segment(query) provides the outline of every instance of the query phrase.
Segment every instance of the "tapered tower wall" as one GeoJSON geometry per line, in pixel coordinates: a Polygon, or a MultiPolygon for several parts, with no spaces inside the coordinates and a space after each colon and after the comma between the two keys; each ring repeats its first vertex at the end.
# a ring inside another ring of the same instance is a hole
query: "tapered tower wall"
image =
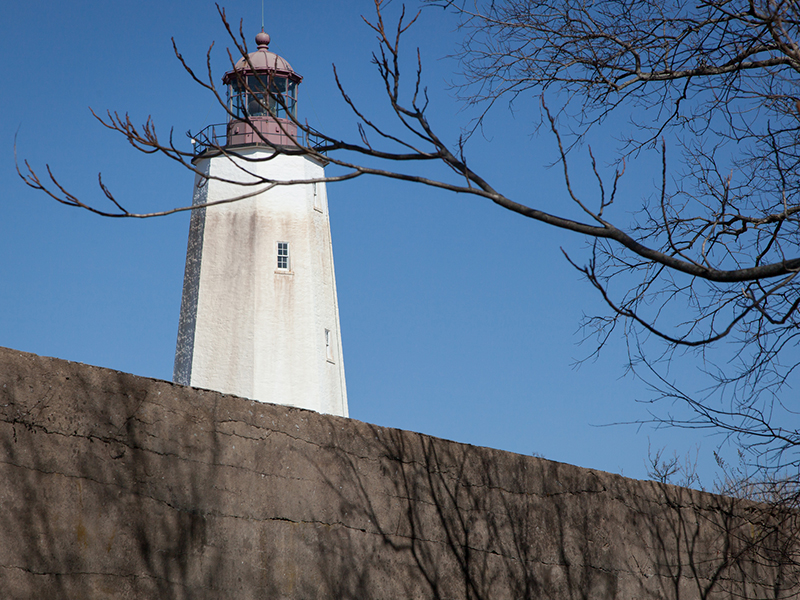
{"type": "Polygon", "coordinates": [[[194,205],[245,198],[193,211],[190,230],[174,379],[178,383],[347,417],[348,411],[326,189],[324,182],[287,185],[248,184],[259,181],[305,181],[324,178],[324,166],[310,157],[275,154],[262,146],[235,150],[239,157],[219,154],[195,161],[200,173],[195,180],[194,205]]]}

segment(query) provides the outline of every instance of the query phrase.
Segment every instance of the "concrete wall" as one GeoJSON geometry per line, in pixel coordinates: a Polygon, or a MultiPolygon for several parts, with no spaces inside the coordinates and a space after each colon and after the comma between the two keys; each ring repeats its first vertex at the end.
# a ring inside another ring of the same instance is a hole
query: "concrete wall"
{"type": "Polygon", "coordinates": [[[756,506],[685,489],[634,480],[536,458],[470,446],[307,411],[262,403],[0,348],[0,598],[362,599],[685,598],[789,598],[798,587],[788,532],[792,515],[765,515],[756,506]]]}

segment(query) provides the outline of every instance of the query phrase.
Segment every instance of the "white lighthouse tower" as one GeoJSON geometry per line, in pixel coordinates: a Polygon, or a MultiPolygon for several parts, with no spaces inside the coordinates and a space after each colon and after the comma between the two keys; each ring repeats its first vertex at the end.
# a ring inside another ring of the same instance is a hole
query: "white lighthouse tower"
{"type": "Polygon", "coordinates": [[[295,115],[300,77],[283,58],[269,51],[270,36],[263,32],[256,35],[257,50],[241,60],[222,79],[228,90],[229,109],[233,114],[221,132],[209,127],[195,138],[200,146],[193,162],[200,173],[195,180],[193,204],[197,205],[249,196],[245,199],[192,210],[174,373],[174,382],[237,395],[260,401],[300,407],[347,417],[348,411],[326,189],[325,182],[270,186],[267,182],[323,179],[325,165],[311,157],[291,153],[297,128],[286,112],[295,115]],[[270,144],[289,151],[278,153],[270,144]]]}

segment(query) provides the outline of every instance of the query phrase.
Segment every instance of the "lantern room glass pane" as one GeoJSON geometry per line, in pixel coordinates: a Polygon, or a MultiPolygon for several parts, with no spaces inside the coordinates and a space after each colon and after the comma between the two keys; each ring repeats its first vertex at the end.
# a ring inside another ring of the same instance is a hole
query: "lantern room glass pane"
{"type": "Polygon", "coordinates": [[[297,83],[293,81],[289,80],[288,85],[288,90],[286,96],[286,103],[290,113],[294,117],[296,117],[297,89],[297,83]]]}
{"type": "Polygon", "coordinates": [[[244,118],[246,114],[245,94],[242,85],[237,81],[233,81],[228,87],[228,104],[229,108],[234,114],[236,118],[244,118]]]}
{"type": "Polygon", "coordinates": [[[247,84],[252,92],[262,92],[266,90],[269,79],[268,74],[259,74],[257,75],[251,75],[247,77],[247,84]]]}
{"type": "Polygon", "coordinates": [[[228,86],[228,108],[234,114],[235,118],[243,119],[248,116],[259,117],[271,115],[277,118],[286,119],[291,115],[296,116],[297,83],[284,76],[262,73],[255,75],[248,75],[245,82],[234,80],[228,86]]]}
{"type": "Polygon", "coordinates": [[[271,108],[274,115],[278,118],[286,118],[286,111],[285,107],[286,101],[285,94],[287,81],[286,77],[276,76],[272,76],[270,83],[270,91],[273,95],[271,108]]]}

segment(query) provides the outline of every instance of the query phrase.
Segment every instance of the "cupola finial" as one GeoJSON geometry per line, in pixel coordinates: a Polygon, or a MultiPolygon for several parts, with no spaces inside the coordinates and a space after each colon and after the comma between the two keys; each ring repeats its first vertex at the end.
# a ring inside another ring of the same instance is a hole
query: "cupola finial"
{"type": "Polygon", "coordinates": [[[264,49],[264,50],[268,49],[270,42],[270,38],[269,34],[265,33],[262,28],[262,31],[256,35],[255,41],[259,49],[264,49]]]}

